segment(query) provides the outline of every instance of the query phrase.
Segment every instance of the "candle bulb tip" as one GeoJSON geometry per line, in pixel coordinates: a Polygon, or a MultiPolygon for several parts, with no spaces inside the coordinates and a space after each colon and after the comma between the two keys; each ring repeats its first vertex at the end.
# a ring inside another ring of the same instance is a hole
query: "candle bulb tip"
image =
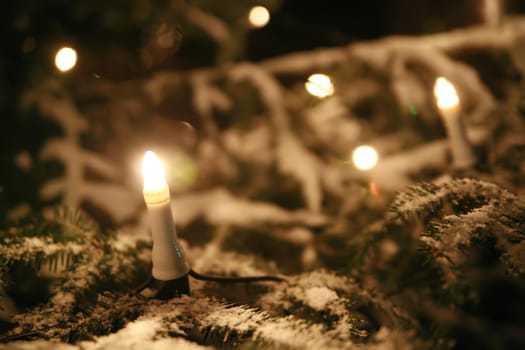
{"type": "Polygon", "coordinates": [[[162,164],[157,156],[151,151],[149,150],[145,152],[142,164],[142,173],[144,180],[144,189],[154,191],[166,187],[166,183],[164,174],[164,170],[162,164]]]}
{"type": "Polygon", "coordinates": [[[456,90],[453,84],[447,79],[443,77],[438,77],[434,85],[434,93],[437,103],[438,107],[441,109],[447,109],[455,107],[459,105],[459,98],[457,94],[456,90]]]}

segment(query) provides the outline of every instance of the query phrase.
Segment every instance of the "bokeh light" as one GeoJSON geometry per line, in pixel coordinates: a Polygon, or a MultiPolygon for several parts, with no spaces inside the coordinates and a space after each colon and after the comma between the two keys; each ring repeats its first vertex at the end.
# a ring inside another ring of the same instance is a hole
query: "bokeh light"
{"type": "Polygon", "coordinates": [[[355,166],[360,170],[369,170],[376,166],[378,159],[378,154],[376,150],[372,147],[367,145],[361,145],[354,150],[352,155],[352,159],[355,166]]]}
{"type": "Polygon", "coordinates": [[[262,6],[254,6],[250,11],[248,16],[249,22],[250,22],[252,26],[259,28],[263,27],[268,24],[268,23],[270,19],[270,13],[267,8],[266,8],[262,6]]]}
{"type": "Polygon", "coordinates": [[[323,98],[332,95],[334,92],[334,87],[330,78],[330,77],[324,74],[317,73],[309,76],[305,85],[307,92],[316,97],[323,98]]]}
{"type": "Polygon", "coordinates": [[[65,72],[70,70],[76,65],[77,61],[77,52],[73,48],[69,47],[64,47],[57,51],[55,58],[55,65],[60,71],[65,72]]]}
{"type": "Polygon", "coordinates": [[[442,109],[446,109],[454,107],[459,104],[459,99],[454,86],[450,81],[443,77],[436,78],[436,81],[434,87],[434,93],[437,103],[438,107],[442,109]]]}

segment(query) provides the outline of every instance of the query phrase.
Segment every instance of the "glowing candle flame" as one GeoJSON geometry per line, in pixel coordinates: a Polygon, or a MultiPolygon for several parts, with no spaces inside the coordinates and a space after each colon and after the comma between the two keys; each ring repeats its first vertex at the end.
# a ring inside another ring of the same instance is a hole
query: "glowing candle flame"
{"type": "Polygon", "coordinates": [[[330,77],[324,74],[317,73],[309,76],[307,81],[305,85],[306,90],[312,95],[317,97],[322,98],[332,95],[334,92],[334,87],[330,77]]]}
{"type": "Polygon", "coordinates": [[[352,157],[354,165],[360,170],[367,170],[372,169],[376,165],[378,160],[378,156],[377,151],[372,147],[367,145],[363,145],[356,148],[353,152],[352,157]]]}
{"type": "Polygon", "coordinates": [[[258,28],[263,27],[269,22],[270,18],[270,14],[268,10],[264,7],[262,6],[254,6],[250,11],[248,17],[249,21],[253,26],[258,28]]]}
{"type": "Polygon", "coordinates": [[[55,58],[55,65],[60,71],[65,72],[70,70],[76,65],[77,59],[77,52],[73,48],[67,47],[63,47],[56,53],[55,58]]]}
{"type": "Polygon", "coordinates": [[[151,151],[147,151],[144,156],[142,164],[142,172],[144,179],[144,191],[157,191],[166,188],[167,184],[164,177],[164,170],[162,165],[158,157],[151,151]]]}
{"type": "Polygon", "coordinates": [[[459,99],[456,90],[454,86],[450,81],[443,77],[439,77],[436,81],[434,87],[434,93],[437,103],[438,107],[441,109],[448,109],[456,107],[459,105],[459,99]]]}
{"type": "Polygon", "coordinates": [[[476,157],[468,139],[465,128],[462,121],[460,102],[454,86],[446,78],[440,77],[435,81],[434,92],[435,98],[445,125],[453,160],[454,167],[458,169],[471,167],[476,161],[476,157]]]}

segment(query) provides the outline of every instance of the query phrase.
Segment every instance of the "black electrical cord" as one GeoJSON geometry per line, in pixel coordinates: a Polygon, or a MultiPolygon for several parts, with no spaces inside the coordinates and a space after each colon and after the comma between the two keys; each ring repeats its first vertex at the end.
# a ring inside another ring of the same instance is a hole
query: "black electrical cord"
{"type": "MultiPolygon", "coordinates": [[[[195,279],[205,281],[221,283],[243,283],[266,282],[283,282],[287,280],[281,277],[268,275],[258,276],[237,277],[217,276],[204,275],[197,272],[190,268],[185,280],[187,285],[187,276],[190,276],[195,279]]],[[[176,280],[166,281],[157,281],[150,274],[149,278],[138,287],[134,289],[134,293],[139,293],[143,290],[155,284],[161,284],[160,288],[164,288],[173,289],[173,288],[166,285],[176,280]]]]}
{"type": "Polygon", "coordinates": [[[216,282],[223,283],[242,283],[263,282],[267,281],[276,282],[282,282],[286,281],[285,279],[277,276],[271,276],[267,275],[259,276],[235,277],[212,276],[208,275],[203,275],[197,272],[190,268],[189,276],[199,280],[216,282]]]}

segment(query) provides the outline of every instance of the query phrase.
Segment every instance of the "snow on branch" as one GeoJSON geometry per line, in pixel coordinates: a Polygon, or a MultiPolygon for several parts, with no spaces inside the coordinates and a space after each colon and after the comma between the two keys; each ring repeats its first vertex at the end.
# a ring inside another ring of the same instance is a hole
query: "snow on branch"
{"type": "Polygon", "coordinates": [[[222,43],[228,40],[231,36],[229,29],[226,23],[219,18],[198,8],[198,7],[187,4],[184,7],[185,13],[188,19],[196,26],[205,32],[218,43],[222,43]]]}
{"type": "Polygon", "coordinates": [[[274,224],[289,225],[294,224],[317,227],[327,224],[327,217],[318,212],[317,214],[302,210],[294,211],[289,211],[269,203],[253,201],[236,197],[223,188],[219,188],[206,191],[177,196],[176,200],[171,201],[172,209],[175,214],[174,219],[177,224],[185,225],[199,217],[203,217],[209,222],[216,225],[226,224],[242,226],[254,226],[268,224],[274,224]]]}
{"type": "Polygon", "coordinates": [[[353,43],[343,47],[317,49],[311,51],[291,54],[262,61],[261,66],[266,70],[274,74],[282,74],[301,73],[324,68],[350,60],[354,57],[363,59],[370,64],[381,70],[388,67],[392,56],[404,50],[412,51],[426,50],[444,53],[448,55],[470,49],[487,49],[492,50],[507,49],[512,45],[513,41],[521,37],[525,30],[525,23],[523,18],[506,18],[504,23],[498,27],[490,27],[482,26],[459,29],[448,32],[415,37],[405,36],[394,36],[367,42],[353,43]]]}
{"type": "MultiPolygon", "coordinates": [[[[325,48],[304,52],[294,53],[260,61],[256,64],[269,75],[296,74],[303,75],[315,70],[322,70],[334,65],[351,64],[353,60],[361,60],[378,70],[393,73],[393,67],[405,64],[414,60],[424,63],[438,75],[457,77],[457,83],[464,86],[472,97],[478,96],[488,99],[487,106],[491,103],[493,98],[472,68],[458,61],[452,55],[468,50],[509,50],[515,42],[525,34],[525,22],[523,18],[509,18],[499,27],[488,27],[484,26],[464,28],[442,33],[416,37],[404,36],[394,36],[374,41],[352,43],[344,47],[325,48]],[[463,82],[463,77],[468,80],[463,82]]],[[[158,73],[147,83],[152,96],[156,96],[163,84],[170,84],[181,77],[181,73],[166,73],[158,73]]],[[[213,69],[199,69],[182,73],[187,76],[207,74],[209,78],[224,74],[224,66],[213,69]]],[[[228,66],[233,69],[238,65],[242,66],[247,63],[242,62],[238,64],[231,62],[228,66]]]]}
{"type": "Polygon", "coordinates": [[[420,169],[429,168],[438,168],[446,165],[448,144],[446,140],[439,140],[426,143],[412,149],[394,154],[385,158],[373,169],[367,175],[358,174],[362,176],[367,176],[375,181],[385,190],[396,191],[404,188],[412,183],[410,175],[417,173],[420,169]]]}
{"type": "Polygon", "coordinates": [[[403,218],[410,218],[416,215],[425,220],[431,219],[429,226],[421,235],[420,240],[431,253],[443,274],[443,278],[450,284],[462,279],[458,268],[466,261],[469,249],[484,241],[494,241],[494,248],[498,251],[499,259],[509,274],[522,277],[525,273],[524,255],[525,257],[525,203],[516,196],[494,184],[472,179],[456,179],[440,185],[419,184],[398,195],[392,205],[393,210],[403,218]],[[446,214],[451,210],[453,214],[446,214]]]}
{"type": "Polygon", "coordinates": [[[392,204],[393,211],[403,217],[407,218],[430,211],[434,211],[442,208],[446,202],[455,201],[466,198],[471,198],[475,203],[479,201],[483,202],[492,203],[500,201],[500,196],[505,196],[501,199],[515,201],[517,199],[514,195],[494,184],[483,181],[471,179],[456,179],[441,185],[436,185],[428,183],[419,183],[398,194],[392,204]]]}
{"type": "MultiPolygon", "coordinates": [[[[437,53],[440,60],[443,55],[451,61],[455,60],[451,55],[470,50],[509,50],[515,42],[521,38],[525,32],[525,20],[521,17],[508,17],[498,26],[475,26],[453,30],[448,32],[418,36],[392,36],[382,39],[353,43],[339,47],[321,48],[308,51],[288,54],[259,61],[257,65],[271,75],[296,74],[302,75],[315,70],[322,70],[335,65],[351,63],[352,59],[361,59],[381,71],[390,69],[390,61],[405,50],[411,55],[418,52],[425,52],[424,56],[428,58],[429,53],[437,53]]],[[[216,68],[203,68],[182,72],[158,72],[149,80],[159,87],[166,84],[172,85],[173,81],[179,78],[183,75],[190,78],[194,74],[204,74],[211,78],[223,75],[225,71],[225,66],[220,66],[216,68]]],[[[225,36],[225,31],[221,29],[213,33],[221,38],[225,36]]],[[[237,63],[229,62],[226,67],[234,67],[245,62],[237,63]]],[[[444,64],[451,64],[443,62],[437,64],[436,68],[440,68],[444,64]]],[[[213,24],[207,28],[213,28],[213,24]]]]}
{"type": "Polygon", "coordinates": [[[45,116],[57,122],[63,130],[63,136],[48,140],[41,149],[40,156],[42,160],[59,160],[64,166],[64,173],[63,177],[52,179],[42,186],[40,190],[41,197],[45,199],[52,199],[62,195],[62,203],[66,206],[73,208],[80,208],[83,201],[88,201],[98,206],[112,215],[113,219],[120,222],[130,217],[137,210],[137,196],[133,194],[126,188],[119,184],[115,183],[121,173],[112,163],[93,152],[82,148],[81,139],[82,134],[88,130],[88,125],[87,121],[66,93],[56,86],[50,86],[48,91],[44,90],[36,90],[27,94],[25,100],[26,105],[36,104],[45,116]],[[90,182],[86,177],[85,173],[87,169],[94,170],[97,174],[114,181],[101,183],[90,182]]]}
{"type": "Polygon", "coordinates": [[[217,137],[218,132],[216,124],[213,119],[213,113],[215,109],[217,109],[224,112],[232,108],[232,102],[228,96],[218,88],[213,86],[207,74],[201,72],[191,76],[190,81],[193,88],[193,103],[200,116],[201,116],[205,131],[211,136],[217,137]]]}
{"type": "MultiPolygon", "coordinates": [[[[101,234],[98,228],[83,212],[64,209],[57,211],[55,218],[49,221],[39,220],[29,225],[11,229],[9,235],[1,235],[0,242],[0,272],[8,271],[17,263],[34,269],[40,276],[54,280],[50,287],[51,298],[48,307],[68,310],[90,293],[96,290],[99,284],[106,284],[110,281],[116,284],[127,285],[135,279],[136,269],[142,258],[140,253],[147,246],[138,244],[139,238],[131,239],[127,236],[120,235],[109,237],[101,234]]],[[[0,281],[0,287],[12,281],[6,281],[7,275],[2,275],[0,281]]],[[[16,315],[22,319],[27,315],[16,315]]]]}
{"type": "Polygon", "coordinates": [[[317,158],[309,151],[305,148],[299,139],[292,131],[285,101],[283,95],[283,91],[278,81],[262,69],[257,66],[252,64],[244,63],[231,70],[230,74],[234,80],[247,80],[253,83],[257,88],[263,101],[267,108],[273,123],[277,137],[277,163],[279,168],[283,173],[288,174],[295,178],[300,182],[307,207],[314,212],[320,211],[322,196],[321,191],[320,168],[317,158]]]}
{"type": "Polygon", "coordinates": [[[310,348],[337,349],[346,348],[352,345],[347,334],[339,334],[330,329],[326,329],[322,324],[310,322],[293,316],[281,317],[275,317],[264,311],[243,305],[236,306],[227,304],[210,299],[202,298],[197,299],[185,297],[175,302],[179,307],[179,311],[183,303],[190,306],[181,314],[188,318],[193,319],[197,326],[209,341],[221,344],[228,344],[245,342],[259,344],[277,348],[301,349],[310,348]]]}

